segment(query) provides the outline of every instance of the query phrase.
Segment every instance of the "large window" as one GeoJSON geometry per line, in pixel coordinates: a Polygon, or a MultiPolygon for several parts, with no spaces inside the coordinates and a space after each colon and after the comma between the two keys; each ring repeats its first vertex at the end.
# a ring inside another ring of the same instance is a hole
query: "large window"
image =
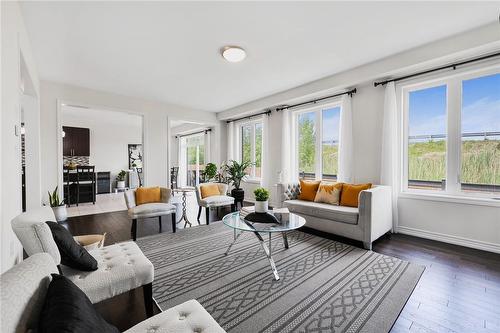
{"type": "Polygon", "coordinates": [[[446,96],[447,92],[446,85],[442,85],[433,87],[415,90],[409,93],[409,116],[408,157],[408,188],[426,188],[436,190],[440,190],[444,189],[446,178],[446,96]]]}
{"type": "Polygon", "coordinates": [[[440,191],[445,193],[465,195],[475,193],[491,196],[500,192],[500,69],[496,69],[453,76],[442,80],[403,87],[403,103],[405,110],[405,131],[406,141],[403,172],[405,189],[412,191],[440,191]]]}
{"type": "Polygon", "coordinates": [[[255,163],[252,167],[248,168],[247,172],[252,179],[258,179],[261,177],[262,157],[262,122],[258,121],[254,121],[241,124],[240,127],[241,142],[240,157],[241,161],[245,161],[255,163]]]}
{"type": "Polygon", "coordinates": [[[297,165],[299,177],[309,179],[336,179],[338,171],[338,152],[339,132],[340,106],[336,104],[330,106],[296,113],[296,125],[297,132],[296,136],[297,156],[297,165]]]}

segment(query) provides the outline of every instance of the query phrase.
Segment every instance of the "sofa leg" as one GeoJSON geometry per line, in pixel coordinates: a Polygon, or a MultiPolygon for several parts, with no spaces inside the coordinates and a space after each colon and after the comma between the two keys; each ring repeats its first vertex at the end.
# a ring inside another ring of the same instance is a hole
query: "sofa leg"
{"type": "Polygon", "coordinates": [[[205,208],[206,218],[206,224],[209,225],[210,212],[210,208],[208,207],[205,208]]]}
{"type": "Polygon", "coordinates": [[[143,290],[144,302],[146,314],[148,318],[153,316],[153,307],[152,288],[152,283],[148,283],[150,284],[143,285],[143,290]]]}
{"type": "Polygon", "coordinates": [[[202,208],[200,205],[199,207],[197,219],[199,225],[200,224],[200,220],[202,209],[202,208]]]}
{"type": "Polygon", "coordinates": [[[131,232],[131,236],[134,242],[135,240],[136,242],[137,226],[137,219],[133,219],[132,221],[131,232]]]}
{"type": "Polygon", "coordinates": [[[176,214],[174,211],[171,215],[172,223],[172,227],[173,233],[176,233],[176,214]]]}
{"type": "Polygon", "coordinates": [[[158,223],[159,221],[159,233],[163,232],[162,231],[162,220],[161,216],[158,217],[159,219],[158,223]]]}
{"type": "Polygon", "coordinates": [[[371,252],[372,248],[372,243],[370,242],[363,242],[363,246],[366,250],[370,250],[371,252]]]}

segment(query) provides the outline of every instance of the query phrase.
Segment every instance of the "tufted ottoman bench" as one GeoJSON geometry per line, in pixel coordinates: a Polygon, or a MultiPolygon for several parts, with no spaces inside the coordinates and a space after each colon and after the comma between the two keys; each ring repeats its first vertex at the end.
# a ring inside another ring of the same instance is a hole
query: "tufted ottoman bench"
{"type": "Polygon", "coordinates": [[[136,288],[152,283],[154,276],[154,269],[152,264],[144,255],[135,242],[124,242],[89,251],[89,252],[98,262],[98,269],[95,271],[79,271],[67,266],[61,265],[61,269],[63,274],[85,292],[93,304],[136,288]]]}
{"type": "Polygon", "coordinates": [[[190,300],[160,313],[136,325],[125,332],[126,333],[182,333],[202,333],[223,333],[225,332],[207,311],[203,307],[200,303],[195,300],[190,300]]]}

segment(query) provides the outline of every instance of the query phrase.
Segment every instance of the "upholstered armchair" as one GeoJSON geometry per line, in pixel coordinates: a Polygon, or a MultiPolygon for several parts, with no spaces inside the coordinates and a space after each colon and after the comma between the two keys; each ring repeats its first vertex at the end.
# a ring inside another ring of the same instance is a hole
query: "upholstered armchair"
{"type": "Polygon", "coordinates": [[[152,284],[154,277],[154,269],[152,264],[145,256],[137,245],[131,241],[114,244],[90,251],[88,252],[98,261],[98,269],[94,271],[81,271],[61,264],[61,257],[49,226],[44,222],[56,220],[51,207],[42,207],[32,211],[20,214],[11,221],[12,228],[28,256],[40,253],[48,253],[52,258],[55,264],[59,266],[60,272],[80,288],[94,304],[139,287],[143,288],[147,316],[153,315],[152,284]]]}
{"type": "Polygon", "coordinates": [[[228,185],[223,183],[201,183],[196,188],[196,194],[197,200],[199,207],[197,220],[200,222],[202,207],[205,207],[206,219],[207,226],[209,223],[210,209],[214,207],[219,207],[231,205],[231,211],[235,211],[234,202],[234,198],[225,194],[227,193],[228,185]]]}
{"type": "Polygon", "coordinates": [[[133,240],[135,241],[137,237],[137,220],[140,219],[158,217],[159,221],[159,233],[162,229],[162,222],[161,217],[165,215],[171,215],[173,232],[176,233],[176,206],[171,201],[172,193],[171,189],[160,187],[161,196],[159,202],[154,202],[136,205],[136,195],[137,189],[125,191],[124,194],[128,210],[128,216],[132,219],[131,234],[133,240]]]}

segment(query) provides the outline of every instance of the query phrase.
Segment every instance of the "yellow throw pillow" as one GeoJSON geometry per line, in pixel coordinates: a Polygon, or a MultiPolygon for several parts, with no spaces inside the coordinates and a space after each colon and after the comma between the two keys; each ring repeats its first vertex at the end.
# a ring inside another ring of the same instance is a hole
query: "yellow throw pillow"
{"type": "Polygon", "coordinates": [[[205,184],[200,186],[201,196],[203,198],[209,197],[211,196],[220,195],[220,193],[219,188],[217,184],[205,184]]]}
{"type": "Polygon", "coordinates": [[[141,204],[160,202],[161,200],[161,192],[160,187],[139,187],[136,191],[135,193],[136,205],[143,205],[141,204]]]}
{"type": "Polygon", "coordinates": [[[302,200],[310,201],[314,201],[320,182],[321,181],[310,181],[300,180],[300,191],[299,199],[302,200]]]}
{"type": "Polygon", "coordinates": [[[342,191],[343,183],[330,183],[322,181],[320,184],[314,200],[314,202],[331,204],[332,205],[339,205],[341,192],[342,191]]]}
{"type": "Polygon", "coordinates": [[[372,186],[371,182],[366,184],[343,184],[341,195],[341,199],[340,206],[358,207],[359,203],[359,193],[364,190],[370,189],[372,186]]]}

